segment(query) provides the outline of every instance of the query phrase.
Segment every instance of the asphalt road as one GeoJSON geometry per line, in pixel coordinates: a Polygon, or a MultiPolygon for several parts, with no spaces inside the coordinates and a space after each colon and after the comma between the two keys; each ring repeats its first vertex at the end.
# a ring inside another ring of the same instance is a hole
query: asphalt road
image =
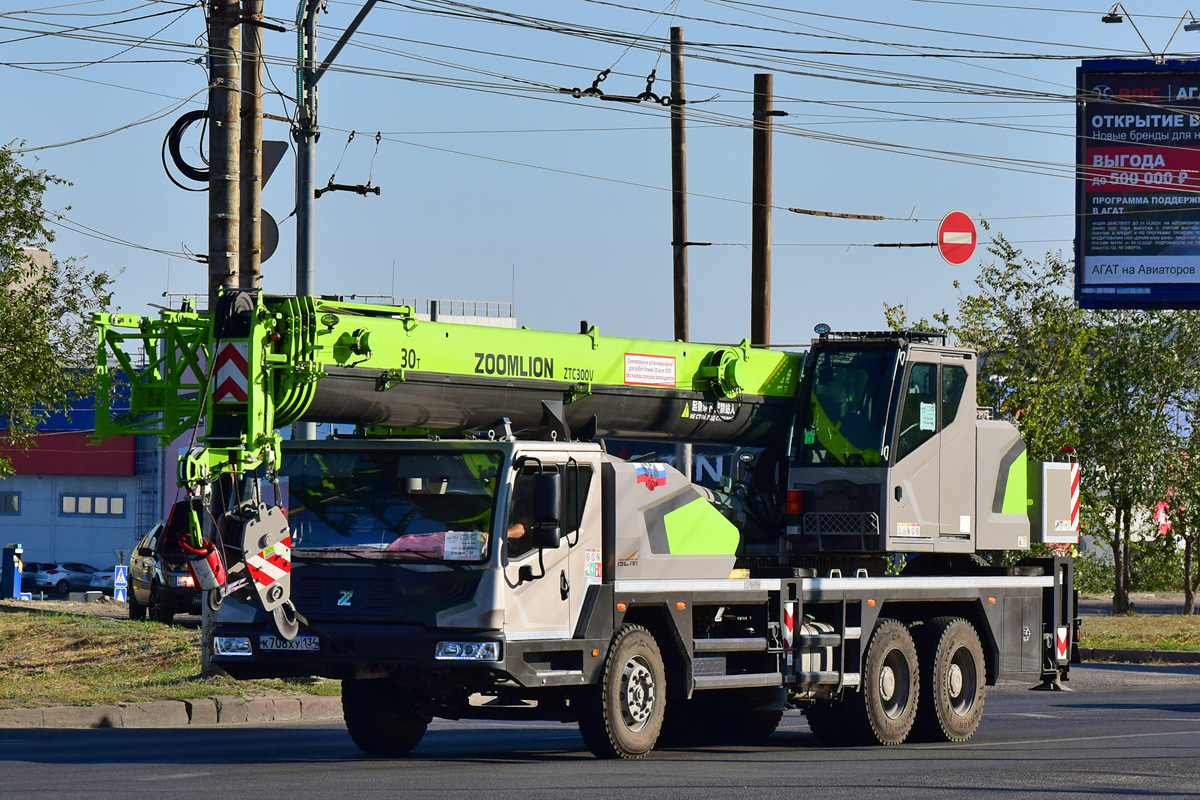
{"type": "Polygon", "coordinates": [[[0,798],[79,798],[197,796],[300,800],[438,796],[504,798],[703,798],[789,796],[809,798],[991,798],[1200,797],[1200,668],[1099,665],[1075,668],[1071,693],[1031,692],[1020,686],[990,689],[980,734],[966,744],[916,744],[890,748],[829,749],[816,746],[800,713],[790,712],[767,746],[661,750],[636,763],[592,759],[573,726],[543,723],[436,722],[412,756],[395,761],[362,757],[339,723],[150,730],[0,730],[0,798]]]}

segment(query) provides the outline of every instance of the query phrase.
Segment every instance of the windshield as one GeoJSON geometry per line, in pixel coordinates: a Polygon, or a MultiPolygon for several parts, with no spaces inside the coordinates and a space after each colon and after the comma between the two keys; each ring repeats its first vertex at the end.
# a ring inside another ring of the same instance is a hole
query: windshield
{"type": "Polygon", "coordinates": [[[795,462],[797,466],[830,466],[871,467],[880,465],[897,350],[888,347],[859,350],[815,349],[810,358],[808,380],[811,392],[799,423],[800,434],[795,462]]]}
{"type": "Polygon", "coordinates": [[[418,561],[446,563],[479,563],[487,558],[501,454],[493,452],[427,452],[388,450],[293,452],[284,451],[281,474],[288,479],[289,520],[293,533],[293,549],[298,560],[307,557],[418,561]]]}

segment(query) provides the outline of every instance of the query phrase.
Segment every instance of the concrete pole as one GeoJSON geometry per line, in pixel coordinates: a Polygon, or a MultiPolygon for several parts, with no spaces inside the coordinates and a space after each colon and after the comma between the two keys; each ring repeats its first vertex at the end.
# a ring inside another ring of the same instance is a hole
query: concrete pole
{"type": "Polygon", "coordinates": [[[771,263],[772,153],[773,75],[769,74],[754,74],[753,134],[752,237],[751,320],[751,345],[770,346],[771,263]]]}
{"type": "MultiPolygon", "coordinates": [[[[308,0],[302,22],[304,34],[304,57],[300,72],[301,99],[297,124],[293,132],[297,145],[296,192],[297,237],[296,244],[296,295],[315,297],[314,264],[314,240],[313,221],[315,201],[315,189],[314,180],[316,161],[315,145],[320,133],[317,123],[317,95],[316,80],[317,58],[317,32],[316,19],[319,7],[319,0],[308,0]]],[[[293,425],[293,439],[311,441],[317,438],[316,423],[298,422],[293,425]]]]}
{"type": "Polygon", "coordinates": [[[296,293],[300,296],[314,296],[314,248],[313,217],[315,201],[315,144],[320,132],[317,123],[317,103],[315,77],[317,50],[316,16],[319,4],[316,0],[307,0],[308,4],[303,21],[304,41],[304,58],[299,79],[301,84],[302,94],[297,123],[294,133],[297,145],[297,173],[296,198],[297,232],[296,255],[296,293]]]}
{"type": "MultiPolygon", "coordinates": [[[[261,232],[262,144],[262,28],[248,22],[242,30],[243,77],[241,99],[241,112],[243,121],[241,143],[241,206],[239,286],[244,289],[259,288],[261,276],[262,236],[261,232]]],[[[242,0],[243,17],[247,20],[262,20],[264,0],[242,0]]]]}
{"type": "Polygon", "coordinates": [[[689,341],[687,236],[686,151],[683,64],[683,36],[681,27],[671,27],[671,104],[672,227],[674,306],[674,336],[676,340],[689,341]]]}
{"type": "Polygon", "coordinates": [[[239,169],[240,123],[239,0],[209,0],[209,59],[211,72],[209,142],[210,173],[209,182],[209,309],[215,309],[219,289],[236,287],[238,283],[239,263],[240,176],[239,169]]]}

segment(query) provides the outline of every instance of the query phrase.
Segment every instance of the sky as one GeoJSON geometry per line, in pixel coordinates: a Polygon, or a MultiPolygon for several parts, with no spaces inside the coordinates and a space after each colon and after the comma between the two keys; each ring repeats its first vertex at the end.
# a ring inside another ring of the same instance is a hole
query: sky
{"type": "MultiPolygon", "coordinates": [[[[1036,257],[1059,250],[1070,258],[1074,231],[1075,69],[1082,58],[1148,57],[1148,48],[1184,56],[1200,51],[1200,33],[1181,30],[1185,7],[1159,1],[1124,3],[1122,25],[1101,22],[1110,5],[1050,0],[1050,7],[953,0],[861,0],[841,4],[763,0],[508,0],[380,0],[320,83],[316,181],[379,186],[379,196],[332,192],[315,201],[316,288],[322,294],[514,302],[520,325],[572,332],[586,319],[606,334],[666,340],[673,337],[670,111],[661,105],[608,102],[560,91],[590,86],[602,70],[612,70],[599,88],[609,95],[637,95],[656,69],[655,94],[670,94],[669,28],[682,27],[685,40],[689,241],[711,244],[689,247],[690,333],[695,341],[736,342],[750,336],[751,117],[754,74],[774,74],[774,143],[771,343],[807,344],[817,322],[841,331],[884,328],[884,303],[904,303],[913,319],[954,308],[989,256],[983,248],[964,266],[950,266],[931,248],[879,248],[875,244],[933,242],[942,216],[960,209],[1036,257]],[[880,221],[827,218],[789,212],[789,207],[886,218],[880,221]]],[[[207,196],[175,187],[163,165],[162,147],[171,123],[205,103],[205,22],[202,5],[170,0],[3,0],[0,11],[0,141],[25,150],[24,163],[69,180],[46,194],[46,206],[60,214],[54,251],[115,275],[115,302],[125,313],[152,314],[170,293],[206,293],[207,267],[193,258],[207,248],[207,196]]],[[[267,112],[290,119],[295,113],[296,1],[264,0],[267,18],[287,32],[265,31],[267,112]]],[[[290,151],[263,190],[263,207],[279,222],[280,246],[263,265],[263,288],[277,294],[295,290],[295,170],[290,151]]],[[[330,0],[318,21],[324,56],[363,3],[330,0]]],[[[197,166],[203,157],[198,125],[183,140],[183,154],[197,166]]],[[[265,138],[289,140],[288,122],[266,120],[265,138]]]]}

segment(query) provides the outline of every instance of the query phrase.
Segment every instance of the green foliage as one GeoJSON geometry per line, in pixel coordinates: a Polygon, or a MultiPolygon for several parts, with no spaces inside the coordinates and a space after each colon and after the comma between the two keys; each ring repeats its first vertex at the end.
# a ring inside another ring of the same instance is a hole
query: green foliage
{"type": "Polygon", "coordinates": [[[1176,537],[1154,535],[1149,537],[1133,550],[1131,567],[1132,581],[1131,590],[1139,592],[1179,591],[1183,554],[1176,537]]]}
{"type": "MultiPolygon", "coordinates": [[[[44,248],[55,239],[42,203],[47,187],[66,182],[22,164],[8,147],[0,147],[0,287],[0,374],[0,413],[7,421],[7,432],[15,444],[28,447],[35,427],[57,409],[66,409],[72,397],[90,394],[94,388],[94,335],[90,323],[90,311],[109,305],[111,279],[106,273],[88,270],[76,259],[52,259],[48,267],[36,264],[25,248],[44,248]]],[[[11,472],[11,464],[0,458],[0,478],[11,472]]]]}
{"type": "Polygon", "coordinates": [[[1090,547],[1085,546],[1080,548],[1075,558],[1074,581],[1075,588],[1084,594],[1111,594],[1114,590],[1114,575],[1111,554],[1094,545],[1090,547]]]}

